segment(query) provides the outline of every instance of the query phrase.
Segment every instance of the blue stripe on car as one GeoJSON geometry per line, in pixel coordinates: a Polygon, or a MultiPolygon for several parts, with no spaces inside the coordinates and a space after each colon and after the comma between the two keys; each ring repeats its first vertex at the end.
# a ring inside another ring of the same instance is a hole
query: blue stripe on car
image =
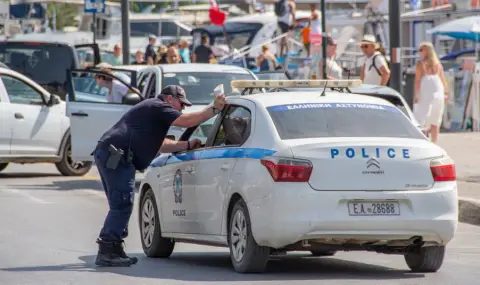
{"type": "Polygon", "coordinates": [[[227,148],[220,148],[204,149],[190,152],[186,153],[178,154],[171,156],[161,156],[154,159],[150,166],[154,168],[164,166],[164,165],[196,160],[205,159],[237,158],[241,158],[260,159],[266,156],[273,155],[276,151],[267,149],[253,148],[225,147],[227,148]]]}

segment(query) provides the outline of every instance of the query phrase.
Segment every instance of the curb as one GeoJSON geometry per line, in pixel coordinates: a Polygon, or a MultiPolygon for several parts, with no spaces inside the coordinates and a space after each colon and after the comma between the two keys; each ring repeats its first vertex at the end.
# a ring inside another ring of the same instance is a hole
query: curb
{"type": "Polygon", "coordinates": [[[459,197],[458,201],[459,205],[459,222],[467,223],[472,225],[479,226],[480,226],[480,200],[473,199],[469,198],[459,197]]]}

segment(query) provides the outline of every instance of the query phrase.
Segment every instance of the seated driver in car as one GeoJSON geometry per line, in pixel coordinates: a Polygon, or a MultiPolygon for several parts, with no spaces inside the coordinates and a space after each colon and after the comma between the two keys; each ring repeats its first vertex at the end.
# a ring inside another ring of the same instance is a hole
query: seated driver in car
{"type": "MultiPolygon", "coordinates": [[[[108,88],[109,92],[107,96],[107,101],[110,103],[122,103],[123,96],[127,94],[129,90],[127,86],[110,76],[99,74],[95,76],[97,85],[103,88],[108,88]]],[[[112,71],[107,68],[101,68],[101,72],[113,75],[112,71]]]]}

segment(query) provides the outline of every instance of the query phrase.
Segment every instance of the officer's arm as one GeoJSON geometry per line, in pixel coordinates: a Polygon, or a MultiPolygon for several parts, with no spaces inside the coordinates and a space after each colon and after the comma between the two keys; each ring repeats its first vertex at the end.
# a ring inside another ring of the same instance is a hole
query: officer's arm
{"type": "Polygon", "coordinates": [[[211,107],[201,111],[184,114],[183,114],[175,120],[171,125],[184,128],[188,128],[196,126],[208,120],[214,116],[213,108],[211,107]]]}
{"type": "Polygon", "coordinates": [[[176,141],[165,138],[163,143],[161,147],[160,148],[160,152],[163,153],[172,153],[187,150],[188,146],[188,142],[186,141],[176,141]]]}

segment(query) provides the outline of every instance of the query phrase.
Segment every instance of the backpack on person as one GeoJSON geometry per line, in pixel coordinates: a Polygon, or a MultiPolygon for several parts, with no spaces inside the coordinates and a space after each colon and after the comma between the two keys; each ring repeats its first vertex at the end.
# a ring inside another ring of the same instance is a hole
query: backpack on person
{"type": "MultiPolygon", "coordinates": [[[[381,53],[380,54],[376,54],[373,58],[372,60],[372,64],[369,68],[369,69],[374,68],[377,72],[380,77],[381,75],[381,73],[379,69],[376,65],[375,63],[378,56],[382,56],[384,59],[386,63],[388,68],[390,69],[390,62],[387,60],[386,55],[385,47],[381,46],[376,50],[381,53]]],[[[390,81],[390,77],[386,84],[386,86],[388,86],[390,81]]]]}
{"type": "Polygon", "coordinates": [[[289,0],[278,0],[275,4],[275,13],[277,17],[283,17],[287,12],[287,7],[286,9],[287,3],[285,3],[289,0]]]}

